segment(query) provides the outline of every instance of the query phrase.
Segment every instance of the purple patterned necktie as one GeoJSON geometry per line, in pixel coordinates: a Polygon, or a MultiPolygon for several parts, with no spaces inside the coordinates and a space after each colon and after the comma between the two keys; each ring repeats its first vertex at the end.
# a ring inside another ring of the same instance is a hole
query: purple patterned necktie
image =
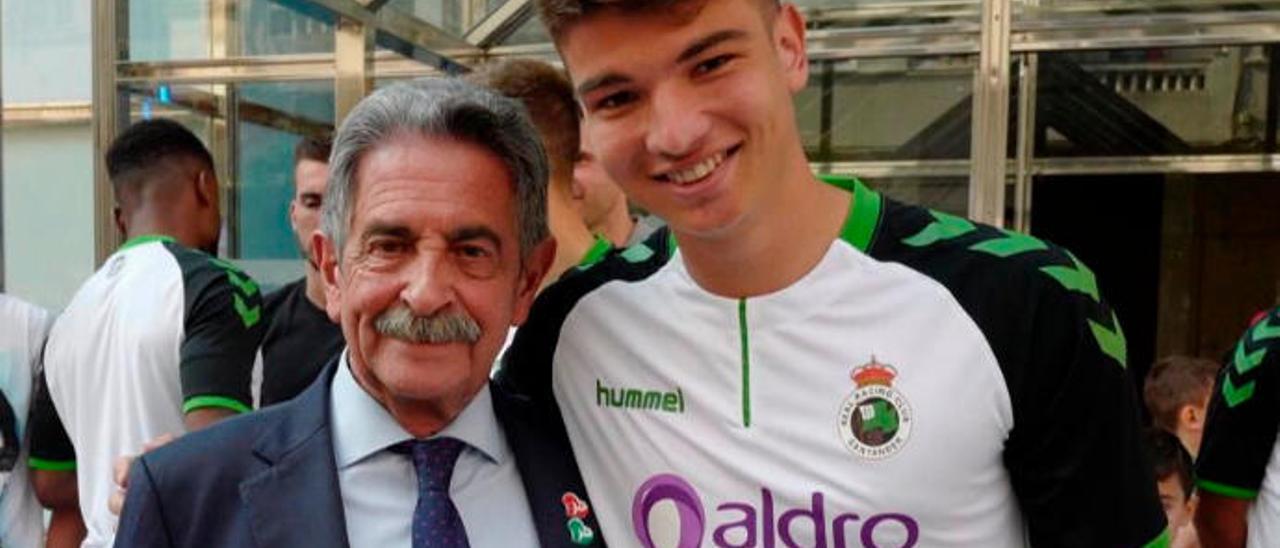
{"type": "Polygon", "coordinates": [[[413,515],[412,528],[412,548],[469,548],[466,532],[459,514],[449,495],[449,487],[456,460],[465,446],[464,442],[453,438],[442,437],[425,440],[409,440],[393,446],[393,451],[411,455],[418,479],[418,498],[413,515]]]}

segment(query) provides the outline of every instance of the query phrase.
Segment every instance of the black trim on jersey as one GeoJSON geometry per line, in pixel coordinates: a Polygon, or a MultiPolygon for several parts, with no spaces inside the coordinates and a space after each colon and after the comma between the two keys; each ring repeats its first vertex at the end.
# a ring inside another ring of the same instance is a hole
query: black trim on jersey
{"type": "Polygon", "coordinates": [[[29,467],[33,469],[56,471],[74,470],[76,459],[74,447],[70,438],[64,427],[50,395],[43,369],[41,369],[36,380],[28,423],[28,430],[30,434],[29,467]]]}
{"type": "Polygon", "coordinates": [[[165,242],[163,246],[171,252],[181,268],[184,285],[184,332],[180,352],[180,375],[185,413],[200,407],[222,407],[246,413],[252,408],[251,377],[256,354],[263,337],[265,326],[261,316],[262,294],[252,279],[229,263],[172,242],[165,242]]]}
{"type": "Polygon", "coordinates": [[[1153,478],[1143,459],[1138,401],[1133,384],[1123,366],[1123,337],[1108,305],[1099,296],[1090,271],[1064,250],[1032,238],[884,199],[880,225],[869,255],[878,260],[903,264],[945,286],[984,334],[998,362],[1011,399],[1014,425],[1005,444],[1004,461],[1026,522],[1031,546],[1143,546],[1158,538],[1167,526],[1153,478]],[[1079,283],[1068,290],[1066,282],[1079,283]]]}
{"type": "Polygon", "coordinates": [[[1268,464],[1275,449],[1280,422],[1280,307],[1273,310],[1249,329],[1227,355],[1213,390],[1196,467],[1198,487],[1208,492],[1239,499],[1254,499],[1264,480],[1268,464]]]}

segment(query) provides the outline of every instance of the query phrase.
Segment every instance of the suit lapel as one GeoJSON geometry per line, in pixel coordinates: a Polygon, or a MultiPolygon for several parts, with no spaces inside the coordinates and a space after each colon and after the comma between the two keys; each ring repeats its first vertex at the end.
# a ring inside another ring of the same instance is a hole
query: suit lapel
{"type": "Polygon", "coordinates": [[[263,463],[263,470],[239,485],[241,496],[250,512],[254,538],[259,547],[306,546],[310,548],[342,548],[348,546],[348,542],[329,425],[330,386],[337,360],[331,362],[319,379],[293,401],[281,404],[281,420],[272,428],[267,429],[255,444],[254,453],[263,463]]]}
{"type": "Polygon", "coordinates": [[[590,509],[586,489],[571,451],[567,435],[558,414],[551,414],[537,408],[528,401],[511,395],[494,382],[490,385],[495,414],[514,455],[534,520],[541,547],[577,548],[584,546],[603,547],[605,543],[594,514],[590,509]],[[573,530],[579,531],[579,542],[573,542],[573,530]],[[581,536],[584,531],[591,536],[590,542],[581,536]]]}

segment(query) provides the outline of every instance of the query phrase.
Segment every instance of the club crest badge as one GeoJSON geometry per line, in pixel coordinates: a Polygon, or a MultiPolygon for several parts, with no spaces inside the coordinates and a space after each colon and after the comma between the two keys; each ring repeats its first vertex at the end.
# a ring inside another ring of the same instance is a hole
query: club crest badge
{"type": "Polygon", "coordinates": [[[845,446],[855,455],[866,460],[878,461],[893,457],[901,451],[910,438],[913,418],[910,404],[899,390],[892,385],[898,373],[892,366],[880,363],[872,356],[871,361],[852,370],[850,377],[856,389],[846,398],[840,408],[838,429],[845,446]]]}

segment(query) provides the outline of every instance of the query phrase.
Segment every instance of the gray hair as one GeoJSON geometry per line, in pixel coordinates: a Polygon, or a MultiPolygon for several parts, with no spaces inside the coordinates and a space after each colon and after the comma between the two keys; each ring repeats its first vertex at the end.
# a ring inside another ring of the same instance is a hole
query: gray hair
{"type": "Polygon", "coordinates": [[[536,245],[548,237],[546,195],[548,176],[548,160],[538,133],[520,103],[479,86],[454,78],[431,77],[392,85],[378,90],[361,101],[342,123],[334,139],[328,183],[323,202],[321,230],[334,241],[339,259],[345,243],[357,192],[357,166],[366,152],[398,134],[408,132],[429,136],[444,136],[459,139],[487,148],[502,160],[514,181],[516,204],[516,222],[522,259],[526,258],[536,245]]]}

